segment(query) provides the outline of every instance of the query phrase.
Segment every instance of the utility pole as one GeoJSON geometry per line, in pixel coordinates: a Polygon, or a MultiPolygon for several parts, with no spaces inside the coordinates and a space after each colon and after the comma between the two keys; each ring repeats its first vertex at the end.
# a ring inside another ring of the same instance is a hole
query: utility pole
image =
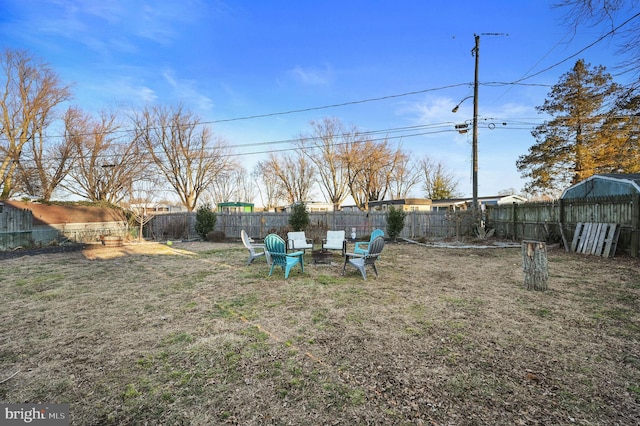
{"type": "MultiPolygon", "coordinates": [[[[475,57],[474,88],[474,95],[463,98],[452,110],[453,114],[457,112],[461,104],[467,99],[473,97],[473,116],[472,131],[473,132],[472,141],[472,211],[474,223],[479,226],[480,220],[478,197],[478,111],[479,77],[479,55],[480,35],[474,33],[475,44],[471,52],[475,57]]],[[[499,33],[484,33],[481,35],[502,36],[506,36],[509,34],[499,33]]]]}
{"type": "Polygon", "coordinates": [[[473,101],[472,148],[472,200],[473,204],[472,209],[474,220],[477,223],[479,215],[478,196],[478,111],[479,65],[479,51],[480,35],[474,34],[475,40],[475,46],[472,52],[475,56],[474,89],[473,101]]]}

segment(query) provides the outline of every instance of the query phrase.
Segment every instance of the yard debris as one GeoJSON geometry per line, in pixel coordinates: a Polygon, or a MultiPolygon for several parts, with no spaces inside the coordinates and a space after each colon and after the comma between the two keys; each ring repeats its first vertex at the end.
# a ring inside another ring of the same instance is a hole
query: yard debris
{"type": "Polygon", "coordinates": [[[14,377],[22,371],[23,370],[18,370],[10,376],[5,379],[1,381],[0,380],[0,384],[2,384],[8,381],[14,377]]]}
{"type": "Polygon", "coordinates": [[[482,244],[471,244],[463,242],[458,241],[446,242],[437,242],[421,243],[417,241],[406,238],[401,238],[401,240],[409,243],[423,246],[428,247],[440,248],[457,249],[481,249],[504,248],[519,248],[522,246],[518,243],[505,242],[495,241],[488,245],[485,239],[482,244]]]}

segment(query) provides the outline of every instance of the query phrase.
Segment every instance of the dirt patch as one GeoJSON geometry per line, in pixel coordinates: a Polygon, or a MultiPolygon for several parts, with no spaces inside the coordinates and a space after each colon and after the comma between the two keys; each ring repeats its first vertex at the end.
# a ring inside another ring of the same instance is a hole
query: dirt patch
{"type": "Polygon", "coordinates": [[[132,244],[111,248],[92,246],[74,252],[52,253],[3,260],[1,284],[0,393],[1,401],[69,403],[72,424],[423,424],[640,424],[640,265],[636,259],[605,259],[549,250],[549,291],[531,292],[524,289],[521,257],[519,248],[448,249],[406,244],[387,244],[379,262],[380,278],[371,273],[365,282],[353,267],[342,276],[343,263],[337,253],[332,265],[313,265],[308,253],[303,273],[296,267],[286,281],[278,268],[271,277],[263,258],[246,267],[247,252],[240,243],[176,243],[172,246],[157,244],[132,244]]]}

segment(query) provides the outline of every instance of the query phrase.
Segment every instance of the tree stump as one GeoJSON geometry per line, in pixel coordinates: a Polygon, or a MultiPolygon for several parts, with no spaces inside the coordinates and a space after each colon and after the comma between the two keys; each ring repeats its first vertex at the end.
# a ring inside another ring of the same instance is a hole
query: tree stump
{"type": "Polygon", "coordinates": [[[543,291],[547,290],[548,270],[548,264],[546,252],[546,243],[538,241],[522,241],[522,250],[524,279],[524,283],[527,290],[543,291]]]}

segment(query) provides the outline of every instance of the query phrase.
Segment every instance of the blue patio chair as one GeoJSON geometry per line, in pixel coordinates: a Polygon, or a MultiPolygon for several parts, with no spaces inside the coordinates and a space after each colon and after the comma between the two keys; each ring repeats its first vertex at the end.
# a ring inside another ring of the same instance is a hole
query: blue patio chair
{"type": "Polygon", "coordinates": [[[385,237],[384,236],[384,231],[380,229],[376,229],[371,233],[370,240],[367,242],[356,242],[355,244],[354,253],[364,255],[368,253],[369,247],[371,243],[372,242],[379,236],[385,237]]]}
{"type": "Polygon", "coordinates": [[[269,276],[271,276],[276,265],[282,267],[285,274],[285,279],[287,279],[290,271],[293,266],[299,264],[301,268],[301,272],[304,272],[304,266],[303,261],[304,251],[299,251],[291,253],[286,253],[286,245],[284,240],[276,234],[270,234],[266,236],[264,241],[266,250],[269,254],[271,258],[271,266],[269,276]]]}

